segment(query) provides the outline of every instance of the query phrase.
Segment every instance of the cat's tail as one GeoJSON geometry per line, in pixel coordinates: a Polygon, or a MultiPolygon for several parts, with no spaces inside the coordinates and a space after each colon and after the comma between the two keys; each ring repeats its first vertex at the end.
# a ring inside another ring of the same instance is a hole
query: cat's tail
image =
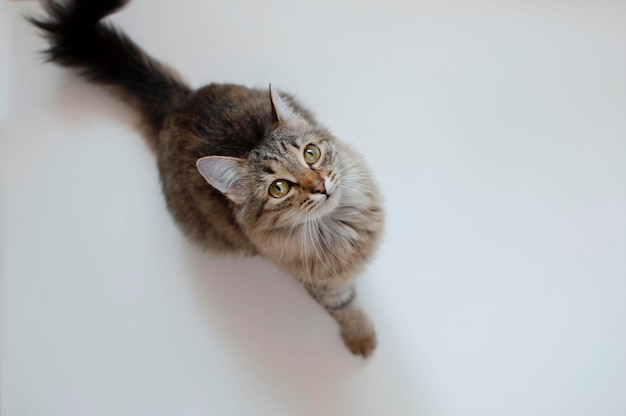
{"type": "Polygon", "coordinates": [[[44,19],[28,18],[28,20],[43,31],[50,44],[45,53],[48,60],[64,66],[78,69],[82,75],[92,82],[112,87],[113,91],[138,109],[151,131],[150,138],[155,146],[157,134],[161,128],[166,115],[186,104],[192,91],[174,72],[145,53],[123,33],[111,25],[100,21],[123,7],[130,0],[66,0],[58,2],[48,0],[43,3],[49,17],[44,19]]]}

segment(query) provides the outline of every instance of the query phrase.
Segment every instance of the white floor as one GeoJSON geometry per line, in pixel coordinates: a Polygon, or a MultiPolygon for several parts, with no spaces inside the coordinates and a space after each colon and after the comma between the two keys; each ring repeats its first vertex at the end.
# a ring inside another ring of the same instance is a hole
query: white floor
{"type": "Polygon", "coordinates": [[[375,262],[360,281],[360,299],[377,324],[380,346],[370,361],[352,357],[341,344],[334,322],[291,280],[262,259],[231,260],[205,255],[186,243],[168,216],[161,196],[154,161],[135,128],[136,118],[125,106],[61,68],[42,64],[36,53],[45,44],[20,16],[41,10],[35,1],[0,2],[0,136],[2,333],[0,411],[3,416],[60,415],[273,415],[620,416],[626,415],[626,1],[420,1],[301,1],[137,0],[113,19],[150,52],[175,66],[194,85],[227,81],[253,86],[275,85],[296,94],[340,137],[357,144],[375,169],[386,198],[388,213],[387,237],[375,262]]]}

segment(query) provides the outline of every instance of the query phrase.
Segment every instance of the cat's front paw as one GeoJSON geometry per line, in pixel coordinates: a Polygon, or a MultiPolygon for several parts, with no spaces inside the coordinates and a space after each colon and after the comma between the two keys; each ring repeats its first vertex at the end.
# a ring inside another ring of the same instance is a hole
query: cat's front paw
{"type": "Polygon", "coordinates": [[[357,337],[353,337],[342,334],[344,342],[348,348],[353,354],[362,356],[365,358],[369,357],[376,347],[377,343],[377,340],[375,332],[370,333],[365,336],[357,337]]]}
{"type": "Polygon", "coordinates": [[[374,328],[369,324],[367,328],[358,328],[361,330],[342,330],[341,333],[342,338],[345,344],[353,354],[362,356],[365,358],[369,357],[377,346],[377,337],[374,328]]]}

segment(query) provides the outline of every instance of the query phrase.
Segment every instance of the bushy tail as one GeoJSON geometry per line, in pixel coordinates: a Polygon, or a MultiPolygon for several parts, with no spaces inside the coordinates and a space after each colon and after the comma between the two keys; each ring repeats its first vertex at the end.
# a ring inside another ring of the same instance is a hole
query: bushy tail
{"type": "Polygon", "coordinates": [[[175,73],[145,53],[124,34],[109,24],[101,22],[102,19],[123,7],[129,0],[67,0],[60,2],[47,1],[43,3],[48,14],[48,19],[28,18],[32,23],[43,30],[51,46],[45,51],[48,60],[64,66],[78,69],[83,76],[95,83],[110,86],[126,100],[139,110],[150,128],[156,133],[160,130],[165,116],[185,104],[192,90],[180,80],[175,73]]]}

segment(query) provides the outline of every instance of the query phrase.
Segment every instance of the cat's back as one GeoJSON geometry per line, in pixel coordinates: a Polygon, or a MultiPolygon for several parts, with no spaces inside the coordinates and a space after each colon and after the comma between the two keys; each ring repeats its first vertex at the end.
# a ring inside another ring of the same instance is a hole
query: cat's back
{"type": "Polygon", "coordinates": [[[167,117],[159,137],[157,147],[157,156],[163,191],[169,210],[188,236],[202,245],[221,251],[242,252],[252,254],[256,251],[235,222],[230,204],[226,197],[207,183],[197,171],[196,161],[202,157],[215,155],[245,158],[263,139],[272,122],[271,103],[267,92],[229,84],[212,84],[197,90],[185,106],[167,117]]]}
{"type": "Polygon", "coordinates": [[[198,143],[202,155],[192,155],[196,157],[215,155],[237,157],[245,157],[265,136],[266,131],[272,123],[271,103],[267,92],[230,84],[211,84],[196,91],[186,107],[172,115],[175,137],[163,138],[166,142],[172,139],[176,141],[188,139],[198,143]]]}

